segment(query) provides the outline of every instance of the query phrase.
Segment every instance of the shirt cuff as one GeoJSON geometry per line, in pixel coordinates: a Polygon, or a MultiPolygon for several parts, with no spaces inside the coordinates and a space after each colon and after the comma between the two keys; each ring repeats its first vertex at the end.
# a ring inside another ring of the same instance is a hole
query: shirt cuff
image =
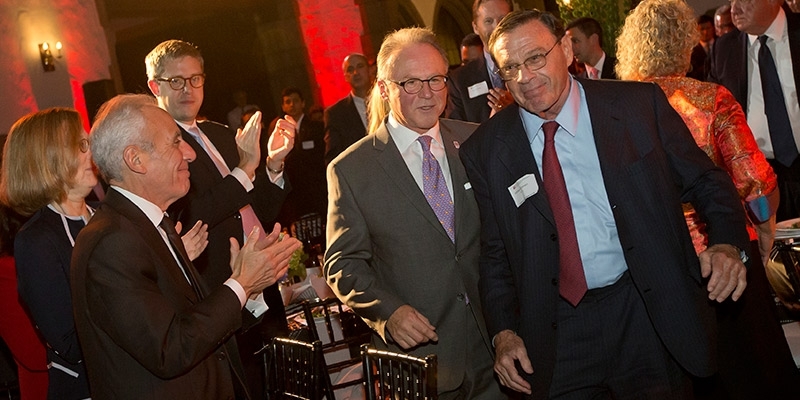
{"type": "Polygon", "coordinates": [[[241,184],[245,188],[248,193],[255,187],[253,183],[249,176],[240,168],[236,167],[231,171],[231,175],[233,175],[241,184]]]}
{"type": "Polygon", "coordinates": [[[232,278],[230,278],[224,282],[224,285],[229,287],[238,297],[240,303],[240,307],[244,307],[246,303],[247,299],[245,291],[239,282],[232,278]]]}
{"type": "Polygon", "coordinates": [[[276,174],[269,171],[269,170],[266,166],[265,169],[270,180],[270,182],[274,184],[282,189],[284,189],[285,182],[284,178],[283,171],[280,172],[276,174]]]}

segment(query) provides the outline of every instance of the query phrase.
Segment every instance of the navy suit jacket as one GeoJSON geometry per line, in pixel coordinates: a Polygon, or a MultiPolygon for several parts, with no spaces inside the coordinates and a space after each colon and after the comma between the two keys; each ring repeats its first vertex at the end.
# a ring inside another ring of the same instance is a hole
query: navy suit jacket
{"type": "Polygon", "coordinates": [[[340,100],[325,111],[325,153],[324,157],[326,165],[330,163],[333,159],[355,142],[366,136],[366,128],[363,123],[354,102],[351,94],[349,94],[340,100]]]}
{"type": "Polygon", "coordinates": [[[488,120],[490,115],[491,109],[488,104],[488,98],[487,94],[482,94],[470,99],[468,88],[481,82],[486,82],[487,88],[493,88],[492,84],[487,68],[485,59],[482,56],[477,59],[471,61],[455,70],[451,73],[448,82],[448,103],[445,113],[446,118],[478,123],[488,120]]]}
{"type": "MultiPolygon", "coordinates": [[[[681,202],[690,202],[708,221],[710,244],[729,243],[746,250],[749,243],[743,211],[737,194],[728,175],[713,164],[698,147],[679,115],[673,110],[660,88],[654,84],[629,82],[582,80],[605,186],[632,281],[642,297],[654,327],[669,352],[682,367],[695,376],[709,376],[715,372],[715,313],[708,301],[698,261],[683,215],[681,202]]],[[[527,377],[533,388],[533,398],[547,398],[555,361],[559,255],[556,226],[521,119],[517,105],[502,111],[481,126],[461,148],[460,153],[480,208],[482,226],[480,268],[480,288],[486,322],[491,337],[506,328],[516,332],[524,341],[535,372],[527,377]],[[519,179],[533,173],[540,190],[517,207],[507,189],[519,179]]]]}
{"type": "MultiPolygon", "coordinates": [[[[617,63],[617,59],[607,54],[606,53],[606,58],[601,72],[600,79],[610,79],[614,80],[618,79],[615,71],[615,67],[617,63]]],[[[588,78],[588,73],[584,70],[578,77],[583,78],[588,78]]]]}
{"type": "MultiPolygon", "coordinates": [[[[708,80],[725,86],[734,96],[746,113],[748,96],[747,50],[749,46],[747,33],[735,30],[716,39],[710,55],[711,62],[708,80]]],[[[800,14],[796,14],[783,7],[787,18],[787,27],[795,87],[800,80],[800,14]]]]}

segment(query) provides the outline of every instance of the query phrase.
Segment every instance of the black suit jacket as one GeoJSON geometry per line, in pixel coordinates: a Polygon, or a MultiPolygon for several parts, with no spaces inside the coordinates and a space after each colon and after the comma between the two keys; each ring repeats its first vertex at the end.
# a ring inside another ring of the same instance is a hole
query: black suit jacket
{"type": "Polygon", "coordinates": [[[195,276],[202,299],[187,281],[155,226],[137,206],[114,189],[108,191],[104,202],[77,239],[72,258],[71,282],[76,328],[83,348],[93,398],[102,399],[228,399],[234,396],[232,374],[243,385],[243,372],[235,342],[231,336],[241,325],[240,303],[235,293],[227,287],[216,286],[214,290],[208,291],[203,280],[190,264],[187,273],[195,276]]]}
{"type": "Polygon", "coordinates": [[[482,56],[456,69],[451,73],[448,82],[448,103],[445,113],[446,118],[454,119],[471,122],[480,123],[489,119],[491,109],[488,104],[488,95],[485,93],[470,99],[468,88],[484,81],[489,89],[493,87],[487,68],[485,59],[482,56]]]}
{"type": "MultiPolygon", "coordinates": [[[[618,79],[615,71],[615,67],[617,63],[617,59],[607,54],[604,62],[602,71],[601,72],[600,79],[610,79],[614,80],[618,79]]],[[[585,70],[576,77],[584,78],[588,78],[588,74],[585,70]]]]}
{"type": "MultiPolygon", "coordinates": [[[[208,225],[208,247],[193,263],[211,287],[217,287],[230,277],[230,249],[229,238],[234,236],[241,245],[244,235],[239,211],[243,206],[250,204],[267,232],[273,227],[268,223],[274,219],[289,188],[288,181],[283,189],[271,183],[265,169],[259,168],[257,172],[253,190],[248,193],[235,177],[230,175],[223,178],[213,161],[196,140],[187,132],[181,128],[183,140],[191,146],[196,154],[196,159],[189,165],[191,186],[187,195],[169,207],[169,213],[188,229],[199,219],[208,225]]],[[[231,170],[239,164],[239,156],[233,132],[223,125],[213,122],[199,122],[198,126],[215,146],[231,170]]],[[[288,331],[285,318],[283,302],[276,284],[264,290],[264,296],[269,308],[258,327],[265,337],[269,338],[288,331]]],[[[245,327],[252,325],[252,321],[245,321],[245,327]]],[[[250,314],[245,309],[245,319],[250,314]]]]}
{"type": "MultiPolygon", "coordinates": [[[[734,96],[747,113],[748,88],[747,51],[749,46],[747,33],[735,30],[716,39],[710,55],[711,59],[708,80],[725,86],[734,96]]],[[[795,88],[800,80],[800,14],[796,14],[783,7],[787,20],[787,30],[792,63],[795,88]]]]}
{"type": "MultiPolygon", "coordinates": [[[[683,215],[681,202],[690,202],[708,221],[710,245],[726,242],[746,250],[749,240],[745,227],[745,217],[735,189],[726,173],[714,165],[698,147],[678,114],[672,109],[658,86],[645,83],[582,80],[604,182],[631,278],[646,305],[652,324],[669,352],[681,366],[693,375],[708,376],[715,371],[715,320],[700,273],[700,268],[683,215]]],[[[481,211],[482,239],[480,288],[487,326],[491,337],[506,328],[515,331],[524,341],[535,371],[528,379],[532,383],[534,398],[546,398],[555,362],[558,285],[559,251],[554,221],[516,104],[501,112],[480,127],[462,147],[460,153],[481,211]],[[534,174],[540,190],[517,208],[507,188],[526,174],[534,174]]]]}
{"type": "Polygon", "coordinates": [[[352,94],[349,94],[325,110],[325,152],[324,159],[327,166],[333,159],[352,144],[366,136],[366,128],[363,123],[353,100],[352,94]]]}
{"type": "MultiPolygon", "coordinates": [[[[324,123],[312,120],[306,115],[302,120],[299,131],[295,137],[294,146],[285,159],[284,174],[292,183],[292,190],[287,196],[276,219],[286,228],[293,222],[310,213],[325,214],[327,207],[327,186],[325,176],[325,138],[324,123]]],[[[277,118],[270,123],[269,134],[262,135],[262,154],[266,154],[269,135],[271,135],[277,122],[277,118]]]]}

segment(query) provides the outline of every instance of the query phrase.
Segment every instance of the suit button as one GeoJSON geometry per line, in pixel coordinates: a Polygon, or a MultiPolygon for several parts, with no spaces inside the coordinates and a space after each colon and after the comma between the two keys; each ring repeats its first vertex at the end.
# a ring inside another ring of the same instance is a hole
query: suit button
{"type": "Polygon", "coordinates": [[[552,323],[552,327],[555,331],[557,328],[557,323],[555,322],[552,323]]]}
{"type": "Polygon", "coordinates": [[[217,359],[221,361],[223,361],[227,358],[226,357],[224,352],[221,352],[217,354],[217,359]]]}
{"type": "Polygon", "coordinates": [[[458,255],[455,256],[455,261],[458,262],[460,261],[460,256],[458,255]]]}
{"type": "Polygon", "coordinates": [[[460,294],[457,295],[457,299],[460,301],[464,301],[464,295],[460,293],[460,294]]]}
{"type": "Polygon", "coordinates": [[[557,238],[557,234],[554,233],[550,235],[551,242],[552,241],[557,241],[558,237],[557,238]]]}
{"type": "Polygon", "coordinates": [[[558,284],[558,279],[555,279],[555,278],[551,280],[551,282],[553,286],[557,286],[558,284]]]}

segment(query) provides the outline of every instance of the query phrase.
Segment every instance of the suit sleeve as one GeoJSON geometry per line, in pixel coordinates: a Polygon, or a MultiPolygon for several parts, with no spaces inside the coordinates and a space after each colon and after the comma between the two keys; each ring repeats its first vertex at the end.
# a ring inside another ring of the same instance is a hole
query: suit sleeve
{"type": "Polygon", "coordinates": [[[29,310],[33,321],[49,347],[65,360],[76,364],[81,361],[82,357],[72,314],[72,305],[69,278],[64,272],[70,269],[64,265],[64,260],[69,260],[70,254],[60,254],[60,250],[66,250],[57,243],[51,231],[42,229],[40,225],[32,225],[20,232],[15,241],[15,257],[17,268],[18,284],[20,296],[29,310]]]}
{"type": "Polygon", "coordinates": [[[447,82],[448,90],[448,100],[445,114],[445,118],[467,121],[466,111],[465,109],[463,97],[464,96],[458,83],[459,79],[458,74],[454,74],[447,82]]]}
{"type": "Polygon", "coordinates": [[[339,166],[335,163],[328,167],[329,205],[327,224],[327,246],[324,269],[326,280],[339,299],[352,308],[386,341],[390,340],[384,326],[393,312],[406,303],[383,284],[378,278],[372,258],[370,235],[366,220],[359,209],[356,198],[339,166]]]}
{"type": "Polygon", "coordinates": [[[476,152],[480,149],[479,143],[468,142],[461,147],[459,154],[468,176],[480,211],[481,229],[479,268],[480,273],[479,290],[489,337],[493,337],[502,330],[507,330],[518,331],[518,301],[513,276],[503,240],[502,240],[498,223],[495,217],[494,206],[490,193],[488,178],[479,164],[476,152]]]}
{"type": "Polygon", "coordinates": [[[241,324],[240,302],[233,291],[224,286],[218,287],[200,302],[189,305],[187,299],[175,291],[174,283],[159,270],[165,268],[141,239],[121,231],[116,231],[101,237],[88,258],[85,286],[87,305],[95,327],[101,330],[149,371],[162,379],[170,379],[184,374],[208,356],[228,339],[241,324]]]}
{"type": "Polygon", "coordinates": [[[324,157],[325,165],[327,165],[339,154],[345,149],[342,148],[341,139],[342,135],[341,128],[338,124],[339,119],[335,115],[331,118],[331,113],[335,113],[334,108],[330,108],[325,111],[324,117],[325,125],[325,134],[324,138],[325,144],[325,150],[324,157]]]}

